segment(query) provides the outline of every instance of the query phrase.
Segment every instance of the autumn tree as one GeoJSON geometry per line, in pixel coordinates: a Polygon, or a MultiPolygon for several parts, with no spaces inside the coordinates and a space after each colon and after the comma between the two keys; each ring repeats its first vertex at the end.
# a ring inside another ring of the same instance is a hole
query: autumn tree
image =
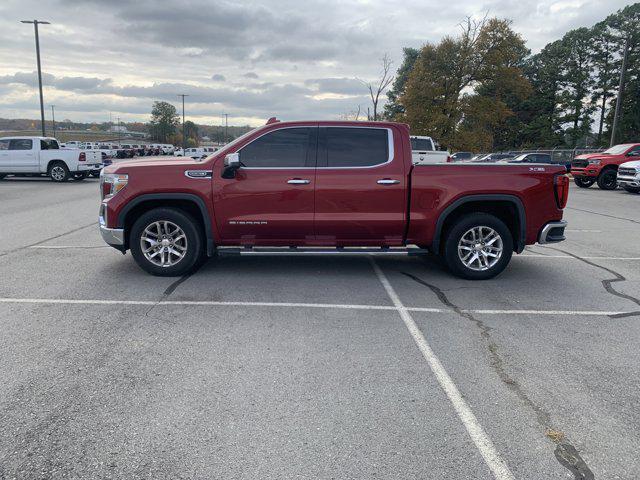
{"type": "Polygon", "coordinates": [[[156,101],[153,105],[151,115],[151,119],[149,127],[150,133],[152,139],[161,143],[166,143],[169,137],[173,137],[179,122],[177,112],[175,106],[167,102],[161,101],[156,101]]]}

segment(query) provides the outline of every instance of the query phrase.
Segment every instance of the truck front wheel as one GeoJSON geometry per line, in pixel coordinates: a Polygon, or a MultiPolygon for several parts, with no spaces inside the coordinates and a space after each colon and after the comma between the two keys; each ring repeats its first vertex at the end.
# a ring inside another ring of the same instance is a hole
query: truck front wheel
{"type": "Polygon", "coordinates": [[[153,275],[162,276],[181,276],[194,270],[200,263],[204,257],[204,243],[202,231],[197,221],[190,215],[180,209],[168,208],[158,208],[145,213],[132,225],[129,241],[131,252],[137,264],[144,270],[153,275]]]}
{"type": "Polygon", "coordinates": [[[615,190],[617,187],[617,172],[612,169],[607,169],[602,172],[598,177],[597,182],[599,188],[605,190],[615,190]]]}
{"type": "Polygon", "coordinates": [[[63,161],[57,161],[52,163],[49,167],[48,174],[52,181],[57,182],[66,182],[70,177],[70,172],[67,166],[63,161]]]}
{"type": "Polygon", "coordinates": [[[592,186],[595,182],[595,179],[594,179],[587,177],[574,177],[574,182],[578,187],[583,188],[588,188],[592,186]]]}
{"type": "Polygon", "coordinates": [[[493,278],[504,270],[510,261],[513,251],[513,241],[511,233],[507,226],[498,217],[485,213],[472,213],[460,217],[447,232],[444,245],[444,260],[449,269],[453,274],[462,278],[473,280],[481,280],[493,278]]]}

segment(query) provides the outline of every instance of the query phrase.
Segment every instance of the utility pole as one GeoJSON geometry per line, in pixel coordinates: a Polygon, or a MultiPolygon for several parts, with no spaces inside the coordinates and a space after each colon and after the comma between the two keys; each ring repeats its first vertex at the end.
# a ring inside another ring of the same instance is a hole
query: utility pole
{"type": "Polygon", "coordinates": [[[228,143],[228,113],[224,113],[223,115],[225,116],[225,131],[224,142],[225,144],[228,143]]]}
{"type": "Polygon", "coordinates": [[[54,109],[55,105],[52,104],[51,107],[52,114],[53,132],[53,136],[55,139],[56,133],[55,114],[54,109]]]}
{"type": "Polygon", "coordinates": [[[190,95],[182,94],[180,94],[177,96],[182,98],[182,121],[183,151],[183,155],[185,154],[186,146],[185,124],[185,97],[190,95]]]}
{"type": "Polygon", "coordinates": [[[121,147],[121,132],[120,121],[120,117],[117,117],[118,129],[117,127],[118,133],[118,146],[121,147]]]}
{"type": "Polygon", "coordinates": [[[615,140],[621,109],[624,91],[624,80],[626,72],[626,66],[628,57],[629,45],[629,36],[625,40],[625,44],[620,75],[619,85],[614,116],[611,135],[610,143],[610,147],[615,146],[615,140]]]}
{"type": "Polygon", "coordinates": [[[46,136],[45,129],[45,123],[44,108],[43,95],[42,82],[41,65],[40,54],[39,41],[38,24],[50,24],[50,22],[44,21],[34,20],[30,21],[24,20],[20,23],[32,24],[34,25],[35,37],[36,48],[37,64],[39,87],[40,107],[41,113],[41,122],[42,136],[46,136]]]}

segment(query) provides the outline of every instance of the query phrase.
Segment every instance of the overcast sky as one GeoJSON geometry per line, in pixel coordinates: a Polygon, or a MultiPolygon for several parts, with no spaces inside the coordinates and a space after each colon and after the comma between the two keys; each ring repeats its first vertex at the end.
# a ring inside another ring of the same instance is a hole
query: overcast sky
{"type": "Polygon", "coordinates": [[[522,34],[534,52],[573,28],[592,25],[630,2],[622,0],[384,0],[290,0],[254,1],[184,0],[0,0],[0,118],[39,118],[33,25],[20,24],[20,20],[36,18],[53,22],[40,28],[45,105],[56,104],[56,118],[99,122],[120,117],[125,121],[147,121],[153,100],[166,100],[179,107],[177,93],[187,93],[187,117],[199,123],[220,124],[222,113],[230,113],[230,124],[260,124],[272,115],[282,119],[335,119],[361,105],[365,111],[368,104],[365,88],[354,78],[375,79],[383,55],[388,52],[397,68],[402,59],[402,46],[419,47],[426,42],[435,42],[447,34],[457,34],[459,22],[467,16],[493,15],[514,20],[513,29],[522,34]]]}

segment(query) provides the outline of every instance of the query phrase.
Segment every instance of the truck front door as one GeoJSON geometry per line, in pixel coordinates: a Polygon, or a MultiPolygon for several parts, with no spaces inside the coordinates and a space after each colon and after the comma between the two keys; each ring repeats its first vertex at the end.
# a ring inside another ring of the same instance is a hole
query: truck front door
{"type": "Polygon", "coordinates": [[[291,243],[304,244],[313,240],[314,194],[318,128],[314,125],[295,127],[287,127],[269,131],[241,148],[239,154],[242,165],[236,172],[235,179],[221,179],[217,167],[214,177],[214,208],[218,229],[223,241],[248,245],[274,245],[291,243]]]}
{"type": "Polygon", "coordinates": [[[399,136],[395,138],[393,129],[380,127],[320,127],[319,129],[318,167],[316,172],[315,223],[316,240],[325,245],[401,245],[403,238],[406,220],[406,177],[399,136]]]}

